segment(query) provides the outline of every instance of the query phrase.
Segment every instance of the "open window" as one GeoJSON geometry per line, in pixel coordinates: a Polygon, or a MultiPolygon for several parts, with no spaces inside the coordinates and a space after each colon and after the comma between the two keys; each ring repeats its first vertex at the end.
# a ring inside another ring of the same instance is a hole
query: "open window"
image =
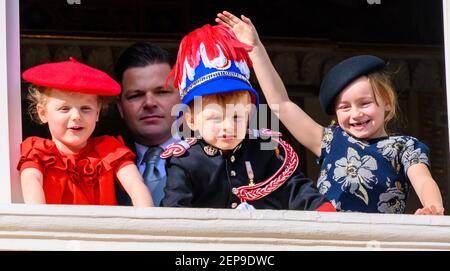
{"type": "MultiPolygon", "coordinates": [[[[444,62],[443,26],[448,27],[447,8],[445,1],[413,1],[394,3],[390,1],[353,1],[346,3],[337,0],[309,1],[261,1],[255,10],[255,3],[201,1],[92,0],[88,1],[48,0],[6,0],[1,2],[0,13],[0,72],[1,79],[0,114],[1,135],[0,140],[0,203],[21,203],[21,192],[16,167],[19,155],[19,146],[23,138],[33,135],[46,135],[46,129],[31,123],[25,111],[24,92],[26,85],[21,83],[20,73],[27,68],[46,62],[66,59],[69,55],[112,74],[114,63],[122,49],[135,41],[143,40],[157,43],[172,52],[176,52],[180,38],[189,31],[205,23],[213,23],[215,13],[225,9],[249,15],[257,26],[274,63],[294,100],[303,105],[306,111],[325,125],[330,120],[320,112],[317,96],[318,87],[325,72],[342,58],[351,54],[372,53],[387,59],[398,67],[397,84],[400,90],[400,104],[407,123],[400,127],[401,131],[419,138],[431,148],[432,175],[438,182],[444,197],[445,206],[449,209],[449,137],[447,107],[444,67],[450,67],[448,53],[444,62]]],[[[317,179],[318,171],[314,158],[299,145],[295,145],[300,154],[302,170],[313,179],[317,179]]],[[[107,116],[100,124],[98,133],[110,133],[115,119],[107,116]]],[[[411,203],[410,212],[419,204],[417,200],[411,203]]]]}
{"type": "MultiPolygon", "coordinates": [[[[343,214],[287,211],[256,210],[252,212],[218,209],[140,208],[100,206],[63,206],[10,204],[22,202],[18,174],[16,167],[19,157],[19,146],[24,136],[45,132],[27,124],[22,104],[20,72],[27,67],[70,55],[78,56],[98,64],[107,72],[121,48],[136,40],[146,40],[159,43],[170,50],[176,50],[180,36],[169,31],[184,33],[198,25],[200,19],[210,23],[213,13],[224,8],[260,17],[254,21],[259,24],[275,24],[272,29],[265,29],[265,42],[275,64],[295,101],[303,104],[308,112],[324,122],[330,121],[318,112],[317,87],[326,69],[336,62],[339,56],[364,52],[377,53],[401,65],[399,84],[409,91],[401,102],[408,115],[411,133],[430,144],[434,168],[433,175],[439,182],[447,209],[449,209],[449,187],[448,158],[449,126],[446,112],[450,112],[450,91],[445,88],[445,78],[450,79],[450,6],[447,1],[403,1],[399,9],[393,1],[377,0],[346,1],[334,0],[310,1],[251,1],[247,4],[242,1],[220,1],[70,0],[0,0],[0,246],[2,250],[223,250],[252,250],[252,255],[259,250],[319,250],[380,249],[399,250],[450,249],[450,217],[409,216],[347,213],[343,214]],[[402,33],[414,31],[415,39],[434,40],[433,35],[439,35],[437,45],[417,45],[411,40],[408,45],[380,44],[358,31],[379,30],[376,25],[392,27],[391,36],[380,31],[377,36],[390,40],[401,39],[402,33]],[[357,16],[360,22],[347,29],[331,14],[354,13],[365,9],[376,18],[370,23],[357,16]],[[142,30],[153,24],[162,31],[154,36],[131,34],[126,29],[142,30]],[[327,32],[332,22],[342,32],[332,32],[331,39],[321,39],[317,34],[327,32]],[[113,32],[122,31],[123,37],[93,34],[95,27],[113,32]],[[380,8],[392,12],[390,18],[398,18],[403,24],[399,26],[383,17],[380,8]],[[312,39],[293,38],[289,36],[297,31],[312,39]],[[130,19],[112,20],[113,16],[124,14],[130,19]],[[83,11],[84,16],[78,17],[71,12],[83,11]],[[78,32],[71,32],[70,25],[78,27],[78,32]],[[445,62],[442,42],[445,36],[445,62]],[[289,20],[296,25],[287,25],[283,19],[289,20]],[[406,29],[409,23],[415,26],[411,29],[406,29]],[[67,21],[66,25],[59,24],[60,20],[67,21]],[[357,43],[348,42],[355,37],[357,43]],[[281,28],[274,21],[281,21],[281,28]],[[191,1],[198,6],[194,10],[191,1]],[[341,39],[333,40],[333,34],[341,39]],[[401,13],[413,15],[404,17],[401,13]]],[[[303,155],[306,174],[314,178],[314,162],[309,155],[303,155]]]]}

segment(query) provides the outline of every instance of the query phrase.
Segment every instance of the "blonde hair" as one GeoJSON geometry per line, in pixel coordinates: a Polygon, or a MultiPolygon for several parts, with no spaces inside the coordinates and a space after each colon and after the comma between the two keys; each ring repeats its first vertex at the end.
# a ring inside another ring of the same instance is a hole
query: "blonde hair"
{"type": "MultiPolygon", "coordinates": [[[[28,114],[31,120],[39,124],[44,124],[39,117],[37,110],[37,105],[40,104],[45,106],[47,101],[47,97],[49,96],[49,92],[52,88],[32,84],[28,88],[28,93],[26,98],[28,102],[28,114]]],[[[103,111],[107,109],[109,103],[106,97],[100,96],[96,96],[98,97],[98,101],[100,105],[100,111],[103,111]]]]}
{"type": "Polygon", "coordinates": [[[397,119],[398,106],[397,97],[396,93],[393,86],[389,75],[385,72],[380,71],[378,72],[371,73],[367,75],[367,76],[374,92],[375,101],[378,106],[377,95],[386,103],[390,105],[390,110],[386,112],[384,120],[385,120],[385,128],[389,122],[393,120],[397,119]]]}
{"type": "Polygon", "coordinates": [[[29,114],[31,120],[39,124],[43,124],[43,123],[40,119],[37,110],[37,105],[40,104],[45,105],[47,100],[47,95],[46,93],[48,92],[49,88],[31,84],[28,88],[28,93],[26,98],[28,102],[28,116],[29,114]]]}

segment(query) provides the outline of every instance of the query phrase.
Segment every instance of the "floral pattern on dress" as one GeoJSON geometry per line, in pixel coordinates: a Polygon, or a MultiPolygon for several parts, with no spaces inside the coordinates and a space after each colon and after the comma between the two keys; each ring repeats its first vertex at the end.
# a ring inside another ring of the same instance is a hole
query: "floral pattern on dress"
{"type": "Polygon", "coordinates": [[[330,202],[337,211],[342,211],[341,206],[341,202],[335,200],[331,200],[330,202]]]}
{"type": "MultiPolygon", "coordinates": [[[[401,184],[398,180],[395,184],[395,187],[388,188],[386,192],[379,195],[378,210],[382,213],[404,213],[406,204],[406,195],[403,188],[402,189],[401,184]]],[[[388,177],[388,181],[387,185],[389,186],[390,181],[388,177]]]]}
{"type": "Polygon", "coordinates": [[[415,142],[411,139],[406,142],[405,146],[405,150],[402,155],[401,160],[404,165],[405,174],[410,166],[411,166],[418,163],[423,163],[427,165],[429,165],[428,160],[428,156],[419,148],[415,148],[415,142]]]}
{"type": "Polygon", "coordinates": [[[368,155],[361,157],[351,146],[348,150],[347,157],[344,157],[336,161],[335,166],[333,179],[340,183],[341,183],[341,189],[355,195],[362,200],[368,206],[369,200],[367,189],[372,189],[373,185],[377,183],[377,177],[371,172],[377,170],[377,163],[375,159],[368,155]]]}
{"type": "Polygon", "coordinates": [[[343,132],[343,136],[348,138],[348,141],[351,143],[356,144],[363,149],[368,146],[370,145],[365,141],[361,140],[360,140],[352,136],[349,136],[344,130],[343,132]]]}
{"type": "Polygon", "coordinates": [[[397,137],[394,137],[378,142],[376,146],[379,149],[383,156],[385,156],[388,160],[392,160],[396,158],[402,151],[404,148],[405,142],[403,138],[397,137]]]}
{"type": "Polygon", "coordinates": [[[332,164],[328,164],[326,167],[326,169],[323,169],[321,170],[319,178],[317,182],[317,187],[320,193],[322,194],[326,194],[331,185],[331,184],[327,179],[329,169],[330,171],[331,165],[332,164]]]}
{"type": "Polygon", "coordinates": [[[321,165],[321,173],[318,182],[318,188],[339,211],[348,212],[389,213],[403,213],[409,193],[410,183],[406,173],[409,167],[416,163],[423,163],[429,166],[428,156],[429,150],[427,146],[414,137],[402,135],[388,136],[370,139],[359,139],[351,136],[337,125],[329,125],[324,131],[321,153],[317,160],[321,165]]]}
{"type": "Polygon", "coordinates": [[[331,144],[331,143],[333,139],[333,130],[327,127],[325,129],[324,127],[322,142],[322,148],[326,148],[325,149],[328,154],[330,152],[331,144]]]}
{"type": "Polygon", "coordinates": [[[387,160],[391,162],[392,166],[396,171],[398,173],[400,170],[401,166],[401,162],[399,158],[399,154],[405,149],[405,141],[403,138],[399,137],[393,137],[379,142],[378,142],[376,146],[379,150],[379,151],[387,160]]]}

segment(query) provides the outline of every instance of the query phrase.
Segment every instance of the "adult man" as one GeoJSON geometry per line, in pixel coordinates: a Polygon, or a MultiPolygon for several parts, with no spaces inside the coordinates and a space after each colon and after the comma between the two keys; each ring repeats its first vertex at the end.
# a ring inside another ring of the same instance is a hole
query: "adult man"
{"type": "MultiPolygon", "coordinates": [[[[164,88],[165,82],[173,64],[173,60],[168,52],[156,45],[144,43],[137,43],[127,48],[120,56],[115,67],[116,78],[123,88],[117,103],[119,112],[129,130],[132,140],[127,140],[129,147],[136,152],[136,163],[153,198],[155,206],[159,206],[164,193],[166,179],[165,168],[165,160],[159,158],[159,154],[167,145],[178,140],[172,136],[171,128],[176,118],[171,115],[172,107],[180,102],[179,93],[170,86],[166,89],[164,88]]],[[[116,189],[119,203],[129,205],[129,197],[120,189],[116,189]]]]}

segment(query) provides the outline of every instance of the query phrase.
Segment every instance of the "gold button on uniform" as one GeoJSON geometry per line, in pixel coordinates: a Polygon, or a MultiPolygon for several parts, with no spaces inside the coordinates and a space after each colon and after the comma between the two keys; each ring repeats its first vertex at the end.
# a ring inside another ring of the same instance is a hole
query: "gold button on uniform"
{"type": "Polygon", "coordinates": [[[234,155],[230,157],[230,160],[233,164],[235,162],[235,158],[234,155]]]}
{"type": "Polygon", "coordinates": [[[233,178],[234,177],[236,176],[236,172],[233,170],[231,170],[230,174],[233,178]]]}
{"type": "Polygon", "coordinates": [[[231,208],[235,209],[238,205],[237,203],[232,203],[231,206],[231,208]]]}

